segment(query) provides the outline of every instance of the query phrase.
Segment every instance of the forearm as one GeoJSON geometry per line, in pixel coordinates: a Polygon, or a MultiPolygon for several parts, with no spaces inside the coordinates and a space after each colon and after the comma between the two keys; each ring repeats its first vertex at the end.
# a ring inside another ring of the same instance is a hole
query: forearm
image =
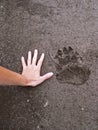
{"type": "Polygon", "coordinates": [[[27,82],[26,78],[22,76],[22,75],[12,71],[0,66],[0,85],[16,85],[25,86],[27,82]]]}

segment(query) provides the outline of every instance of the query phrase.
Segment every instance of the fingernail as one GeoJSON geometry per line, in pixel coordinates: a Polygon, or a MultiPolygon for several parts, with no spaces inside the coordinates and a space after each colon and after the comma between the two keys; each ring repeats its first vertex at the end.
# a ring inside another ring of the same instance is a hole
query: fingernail
{"type": "Polygon", "coordinates": [[[41,54],[44,56],[44,53],[41,54]]]}
{"type": "Polygon", "coordinates": [[[50,72],[51,77],[54,73],[52,72],[50,72]]]}

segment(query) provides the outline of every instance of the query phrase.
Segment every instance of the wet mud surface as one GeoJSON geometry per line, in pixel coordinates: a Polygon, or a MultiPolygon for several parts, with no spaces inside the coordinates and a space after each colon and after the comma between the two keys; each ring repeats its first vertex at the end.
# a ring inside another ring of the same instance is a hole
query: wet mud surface
{"type": "Polygon", "coordinates": [[[32,0],[0,0],[0,65],[10,69],[19,73],[21,73],[22,68],[20,60],[22,55],[27,59],[27,54],[28,50],[34,51],[36,47],[39,51],[38,58],[43,51],[46,57],[42,68],[42,75],[50,71],[54,71],[54,76],[42,84],[35,88],[25,88],[18,86],[0,86],[0,130],[98,130],[98,64],[98,0],[32,0]]]}

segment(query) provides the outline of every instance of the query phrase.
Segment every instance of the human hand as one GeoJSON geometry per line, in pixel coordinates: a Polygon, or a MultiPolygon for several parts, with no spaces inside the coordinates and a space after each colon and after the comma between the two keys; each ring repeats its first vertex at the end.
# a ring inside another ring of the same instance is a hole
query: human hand
{"type": "Polygon", "coordinates": [[[33,58],[32,59],[32,54],[30,50],[28,53],[27,65],[23,56],[21,59],[23,69],[22,74],[22,76],[24,76],[25,77],[27,82],[25,86],[36,86],[40,84],[46,80],[52,77],[54,75],[52,74],[54,73],[50,72],[42,76],[40,74],[42,65],[44,58],[44,54],[43,52],[38,62],[37,64],[37,61],[38,51],[39,50],[35,49],[33,58]]]}

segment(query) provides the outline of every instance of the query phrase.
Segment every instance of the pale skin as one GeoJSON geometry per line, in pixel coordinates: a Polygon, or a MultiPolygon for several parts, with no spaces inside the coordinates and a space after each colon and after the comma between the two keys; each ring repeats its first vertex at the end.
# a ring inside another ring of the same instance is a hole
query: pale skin
{"type": "Polygon", "coordinates": [[[50,72],[42,76],[41,76],[40,72],[41,74],[41,68],[43,63],[44,57],[45,56],[43,52],[39,60],[38,61],[37,63],[38,51],[39,50],[35,49],[33,57],[32,56],[32,52],[30,51],[29,50],[28,55],[27,62],[26,62],[24,57],[22,55],[21,60],[23,69],[21,74],[14,72],[1,66],[0,67],[0,85],[12,85],[27,86],[33,86],[33,87],[38,85],[45,81],[46,80],[52,77],[53,76],[53,72],[50,72]]]}

